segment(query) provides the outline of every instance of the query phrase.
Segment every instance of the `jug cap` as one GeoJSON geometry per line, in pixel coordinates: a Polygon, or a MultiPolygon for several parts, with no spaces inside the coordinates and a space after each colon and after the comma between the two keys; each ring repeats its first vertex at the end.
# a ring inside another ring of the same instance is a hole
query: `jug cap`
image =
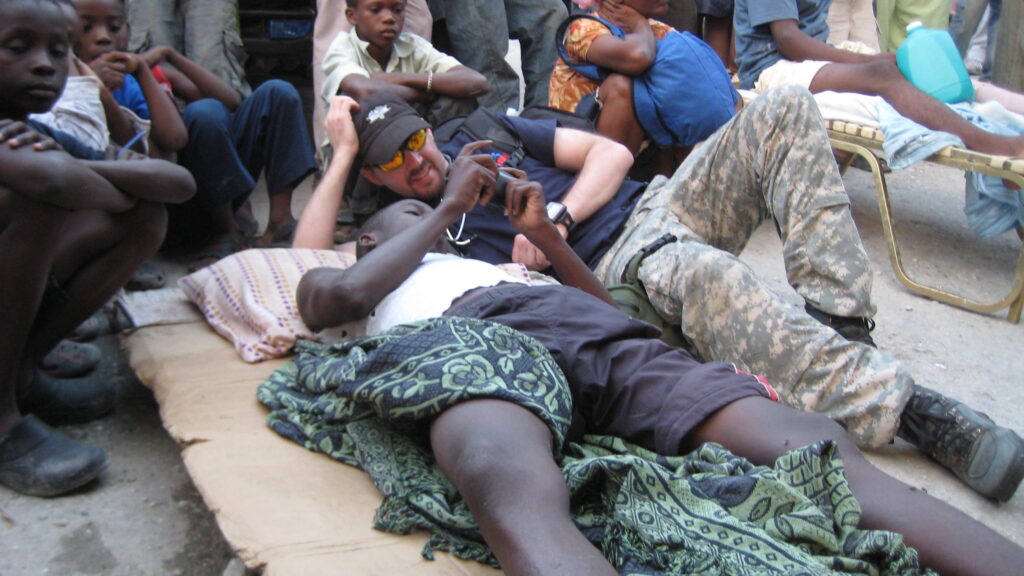
{"type": "Polygon", "coordinates": [[[906,26],[906,30],[908,33],[915,29],[923,27],[923,23],[919,19],[911,22],[906,26]]]}

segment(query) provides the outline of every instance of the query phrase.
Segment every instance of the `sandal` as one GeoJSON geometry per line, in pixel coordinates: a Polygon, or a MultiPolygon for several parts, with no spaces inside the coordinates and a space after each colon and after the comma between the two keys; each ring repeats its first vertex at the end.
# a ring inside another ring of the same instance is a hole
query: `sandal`
{"type": "Polygon", "coordinates": [[[114,407],[116,396],[116,388],[111,380],[98,374],[82,378],[63,379],[55,378],[40,370],[35,370],[31,381],[24,390],[19,390],[17,401],[19,410],[25,414],[33,414],[50,425],[56,425],[82,423],[94,420],[110,412],[114,407]]]}
{"type": "Polygon", "coordinates": [[[267,239],[266,233],[255,240],[255,247],[262,248],[290,248],[297,225],[297,221],[293,220],[285,224],[275,231],[271,238],[267,239]]]}
{"type": "Polygon", "coordinates": [[[88,342],[93,340],[105,331],[105,323],[102,318],[102,312],[98,312],[88,318],[73,330],[67,339],[77,342],[88,342]]]}
{"type": "Polygon", "coordinates": [[[129,291],[138,291],[156,289],[164,287],[166,279],[163,269],[158,265],[150,261],[146,261],[136,270],[126,284],[125,289],[129,291]]]}
{"type": "Polygon", "coordinates": [[[82,376],[92,371],[98,364],[102,356],[100,349],[92,344],[74,341],[65,339],[60,342],[41,359],[39,366],[48,374],[57,378],[72,378],[82,376]]]}
{"type": "Polygon", "coordinates": [[[244,248],[234,238],[231,234],[224,234],[198,252],[188,267],[189,273],[194,272],[213,264],[224,258],[244,248]]]}
{"type": "Polygon", "coordinates": [[[18,492],[32,496],[49,497],[57,496],[85,485],[97,477],[107,466],[107,457],[101,449],[72,439],[48,426],[33,415],[27,415],[15,424],[6,435],[0,438],[0,483],[18,492]]]}

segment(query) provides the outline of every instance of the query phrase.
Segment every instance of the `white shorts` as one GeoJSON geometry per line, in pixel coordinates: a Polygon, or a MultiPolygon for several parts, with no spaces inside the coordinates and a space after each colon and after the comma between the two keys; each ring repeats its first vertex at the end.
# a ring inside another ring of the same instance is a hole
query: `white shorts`
{"type": "MultiPolygon", "coordinates": [[[[791,84],[796,84],[804,88],[809,89],[811,83],[816,75],[824,66],[833,63],[826,61],[814,61],[810,60],[799,62],[780,60],[763,71],[755,82],[754,91],[761,93],[775,87],[791,84]]],[[[845,41],[836,47],[841,49],[864,54],[870,54],[877,53],[877,51],[859,42],[845,41]]]]}

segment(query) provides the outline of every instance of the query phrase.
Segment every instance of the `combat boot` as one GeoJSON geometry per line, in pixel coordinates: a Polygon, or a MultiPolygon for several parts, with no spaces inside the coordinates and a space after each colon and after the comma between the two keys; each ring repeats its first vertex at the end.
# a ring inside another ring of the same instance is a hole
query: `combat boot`
{"type": "Polygon", "coordinates": [[[986,415],[973,409],[962,403],[925,387],[915,385],[912,396],[902,412],[898,436],[912,443],[939,463],[953,471],[955,475],[980,494],[999,501],[1009,500],[1024,477],[1024,440],[1012,430],[997,425],[986,415]]]}

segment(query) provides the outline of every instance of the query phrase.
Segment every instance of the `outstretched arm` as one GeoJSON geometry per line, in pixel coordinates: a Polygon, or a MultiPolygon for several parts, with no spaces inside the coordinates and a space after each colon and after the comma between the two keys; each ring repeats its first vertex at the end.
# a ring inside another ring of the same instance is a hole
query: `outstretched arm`
{"type": "Polygon", "coordinates": [[[355,100],[347,96],[336,96],[331,99],[325,123],[333,153],[328,167],[301,214],[294,234],[292,248],[333,249],[335,225],[338,212],[341,208],[345,186],[359,150],[358,136],[355,129],[352,113],[358,110],[358,105],[355,100]]]}
{"type": "Polygon", "coordinates": [[[883,59],[894,60],[894,55],[885,53],[873,55],[861,54],[836,48],[809,36],[799,29],[798,21],[792,19],[772,21],[769,26],[779,52],[787,60],[797,61],[812,60],[845,63],[860,63],[883,59]]]}

